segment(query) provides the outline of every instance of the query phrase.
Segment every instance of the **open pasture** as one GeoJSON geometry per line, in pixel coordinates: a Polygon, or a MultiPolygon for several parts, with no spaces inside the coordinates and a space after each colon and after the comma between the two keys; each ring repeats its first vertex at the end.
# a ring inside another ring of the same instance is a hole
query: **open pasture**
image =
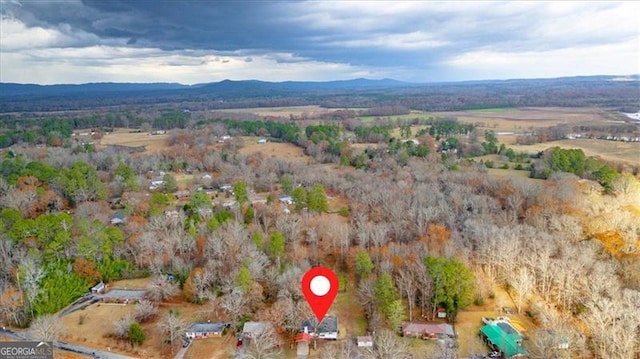
{"type": "Polygon", "coordinates": [[[243,155],[250,155],[259,153],[263,156],[303,162],[308,164],[309,156],[305,155],[302,148],[290,143],[280,142],[268,142],[261,144],[258,143],[259,137],[243,137],[244,145],[239,149],[239,153],[243,155]]]}
{"type": "Polygon", "coordinates": [[[275,107],[244,108],[240,109],[230,109],[212,110],[212,112],[231,113],[247,113],[261,116],[288,117],[293,116],[298,117],[305,115],[313,117],[314,112],[315,114],[332,112],[332,110],[316,105],[310,105],[308,106],[297,106],[275,107]]]}
{"type": "Polygon", "coordinates": [[[155,135],[151,135],[146,132],[140,132],[136,133],[129,129],[119,128],[121,129],[115,129],[113,132],[105,134],[99,143],[99,147],[103,148],[110,145],[116,145],[134,147],[144,146],[147,152],[151,151],[152,152],[159,151],[167,146],[167,139],[169,138],[169,134],[155,135]]]}
{"type": "Polygon", "coordinates": [[[517,152],[536,152],[545,150],[549,148],[557,146],[562,148],[569,149],[573,148],[582,149],[587,156],[594,156],[607,160],[624,162],[635,165],[640,163],[640,142],[624,142],[589,139],[574,139],[572,140],[567,139],[563,140],[528,145],[510,145],[517,152]]]}

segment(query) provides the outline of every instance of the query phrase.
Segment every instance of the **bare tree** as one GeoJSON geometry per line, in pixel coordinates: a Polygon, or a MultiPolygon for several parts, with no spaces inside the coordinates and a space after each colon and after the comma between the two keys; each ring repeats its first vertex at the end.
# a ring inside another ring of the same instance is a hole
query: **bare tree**
{"type": "Polygon", "coordinates": [[[375,344],[373,348],[369,348],[366,352],[369,358],[383,359],[390,358],[409,358],[410,355],[407,343],[403,341],[392,331],[385,329],[381,330],[375,335],[374,340],[375,344]]]}
{"type": "MultiPolygon", "coordinates": [[[[220,298],[219,302],[217,303],[222,310],[226,313],[228,317],[233,323],[233,328],[236,328],[240,320],[242,315],[248,310],[249,300],[242,290],[236,289],[220,298]]],[[[216,305],[213,302],[212,305],[216,305]]]]}
{"type": "Polygon", "coordinates": [[[13,325],[22,325],[27,319],[25,314],[23,293],[10,285],[3,286],[1,283],[0,292],[0,322],[7,323],[13,325]]]}
{"type": "Polygon", "coordinates": [[[66,331],[66,327],[59,319],[52,315],[47,315],[36,318],[33,322],[30,327],[29,332],[30,336],[34,339],[42,341],[57,341],[61,336],[65,335],[66,331]]]}
{"type": "Polygon", "coordinates": [[[156,314],[158,309],[156,304],[148,300],[141,300],[136,306],[134,313],[134,317],[136,321],[140,322],[144,322],[152,317],[156,314]]]}
{"type": "Polygon", "coordinates": [[[32,316],[33,314],[33,305],[38,295],[40,288],[40,282],[45,275],[44,271],[40,266],[32,257],[26,257],[25,260],[18,269],[17,278],[18,285],[25,295],[26,305],[31,311],[32,316]]]}
{"type": "Polygon", "coordinates": [[[403,295],[407,298],[409,315],[409,321],[413,321],[413,308],[415,304],[416,300],[417,291],[416,280],[413,274],[409,270],[408,268],[403,268],[399,270],[395,281],[403,295]]]}
{"type": "Polygon", "coordinates": [[[148,287],[147,298],[154,302],[160,302],[165,300],[178,294],[179,290],[177,286],[172,282],[168,280],[167,276],[163,275],[156,275],[148,287]]]}
{"type": "Polygon", "coordinates": [[[127,315],[120,318],[113,323],[113,335],[118,338],[122,339],[126,339],[128,336],[128,332],[131,325],[135,320],[131,315],[127,315]]]}
{"type": "Polygon", "coordinates": [[[162,334],[163,342],[169,344],[173,351],[174,344],[183,336],[185,331],[189,326],[189,324],[178,316],[175,312],[171,311],[164,315],[158,324],[159,329],[162,334]]]}
{"type": "Polygon", "coordinates": [[[272,359],[280,358],[282,354],[281,346],[281,342],[273,327],[269,327],[251,336],[246,347],[243,347],[243,351],[240,353],[239,357],[243,359],[272,359]]]}
{"type": "Polygon", "coordinates": [[[520,313],[522,309],[523,302],[532,290],[534,286],[534,277],[526,267],[520,267],[518,271],[515,276],[513,276],[510,282],[512,288],[513,288],[517,295],[516,305],[518,313],[520,313]]]}

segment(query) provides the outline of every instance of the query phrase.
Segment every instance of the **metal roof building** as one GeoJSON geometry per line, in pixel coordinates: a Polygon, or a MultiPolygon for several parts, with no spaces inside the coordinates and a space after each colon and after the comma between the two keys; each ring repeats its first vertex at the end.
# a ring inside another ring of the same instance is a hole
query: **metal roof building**
{"type": "Polygon", "coordinates": [[[523,357],[528,354],[520,344],[523,337],[519,334],[514,332],[510,333],[505,332],[501,327],[495,324],[490,324],[483,326],[480,330],[484,340],[495,349],[498,350],[504,354],[506,358],[523,357]]]}

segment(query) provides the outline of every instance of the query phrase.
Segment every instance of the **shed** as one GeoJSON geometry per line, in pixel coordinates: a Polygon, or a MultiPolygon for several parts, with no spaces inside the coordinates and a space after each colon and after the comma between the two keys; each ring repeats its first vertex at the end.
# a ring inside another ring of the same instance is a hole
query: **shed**
{"type": "Polygon", "coordinates": [[[522,357],[528,355],[522,346],[521,347],[522,336],[517,333],[506,333],[501,327],[496,324],[489,324],[484,326],[480,329],[483,340],[492,348],[501,352],[507,358],[522,357]]]}
{"type": "Polygon", "coordinates": [[[91,289],[91,293],[96,294],[100,294],[104,292],[106,288],[106,287],[105,283],[101,281],[93,287],[91,289]]]}
{"type": "Polygon", "coordinates": [[[185,331],[185,335],[187,338],[194,339],[206,338],[217,337],[222,337],[228,325],[224,323],[194,323],[185,331]]]}

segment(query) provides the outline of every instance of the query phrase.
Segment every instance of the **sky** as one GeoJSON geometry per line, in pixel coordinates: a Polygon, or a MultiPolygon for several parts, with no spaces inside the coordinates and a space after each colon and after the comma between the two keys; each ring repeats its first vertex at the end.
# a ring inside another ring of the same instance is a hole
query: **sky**
{"type": "Polygon", "coordinates": [[[430,82],[599,75],[627,75],[640,73],[640,2],[515,1],[511,2],[449,1],[292,1],[94,0],[0,0],[0,82],[35,83],[39,84],[105,82],[174,82],[186,84],[253,79],[268,81],[323,81],[362,78],[378,79],[389,78],[412,82],[430,82]]]}

